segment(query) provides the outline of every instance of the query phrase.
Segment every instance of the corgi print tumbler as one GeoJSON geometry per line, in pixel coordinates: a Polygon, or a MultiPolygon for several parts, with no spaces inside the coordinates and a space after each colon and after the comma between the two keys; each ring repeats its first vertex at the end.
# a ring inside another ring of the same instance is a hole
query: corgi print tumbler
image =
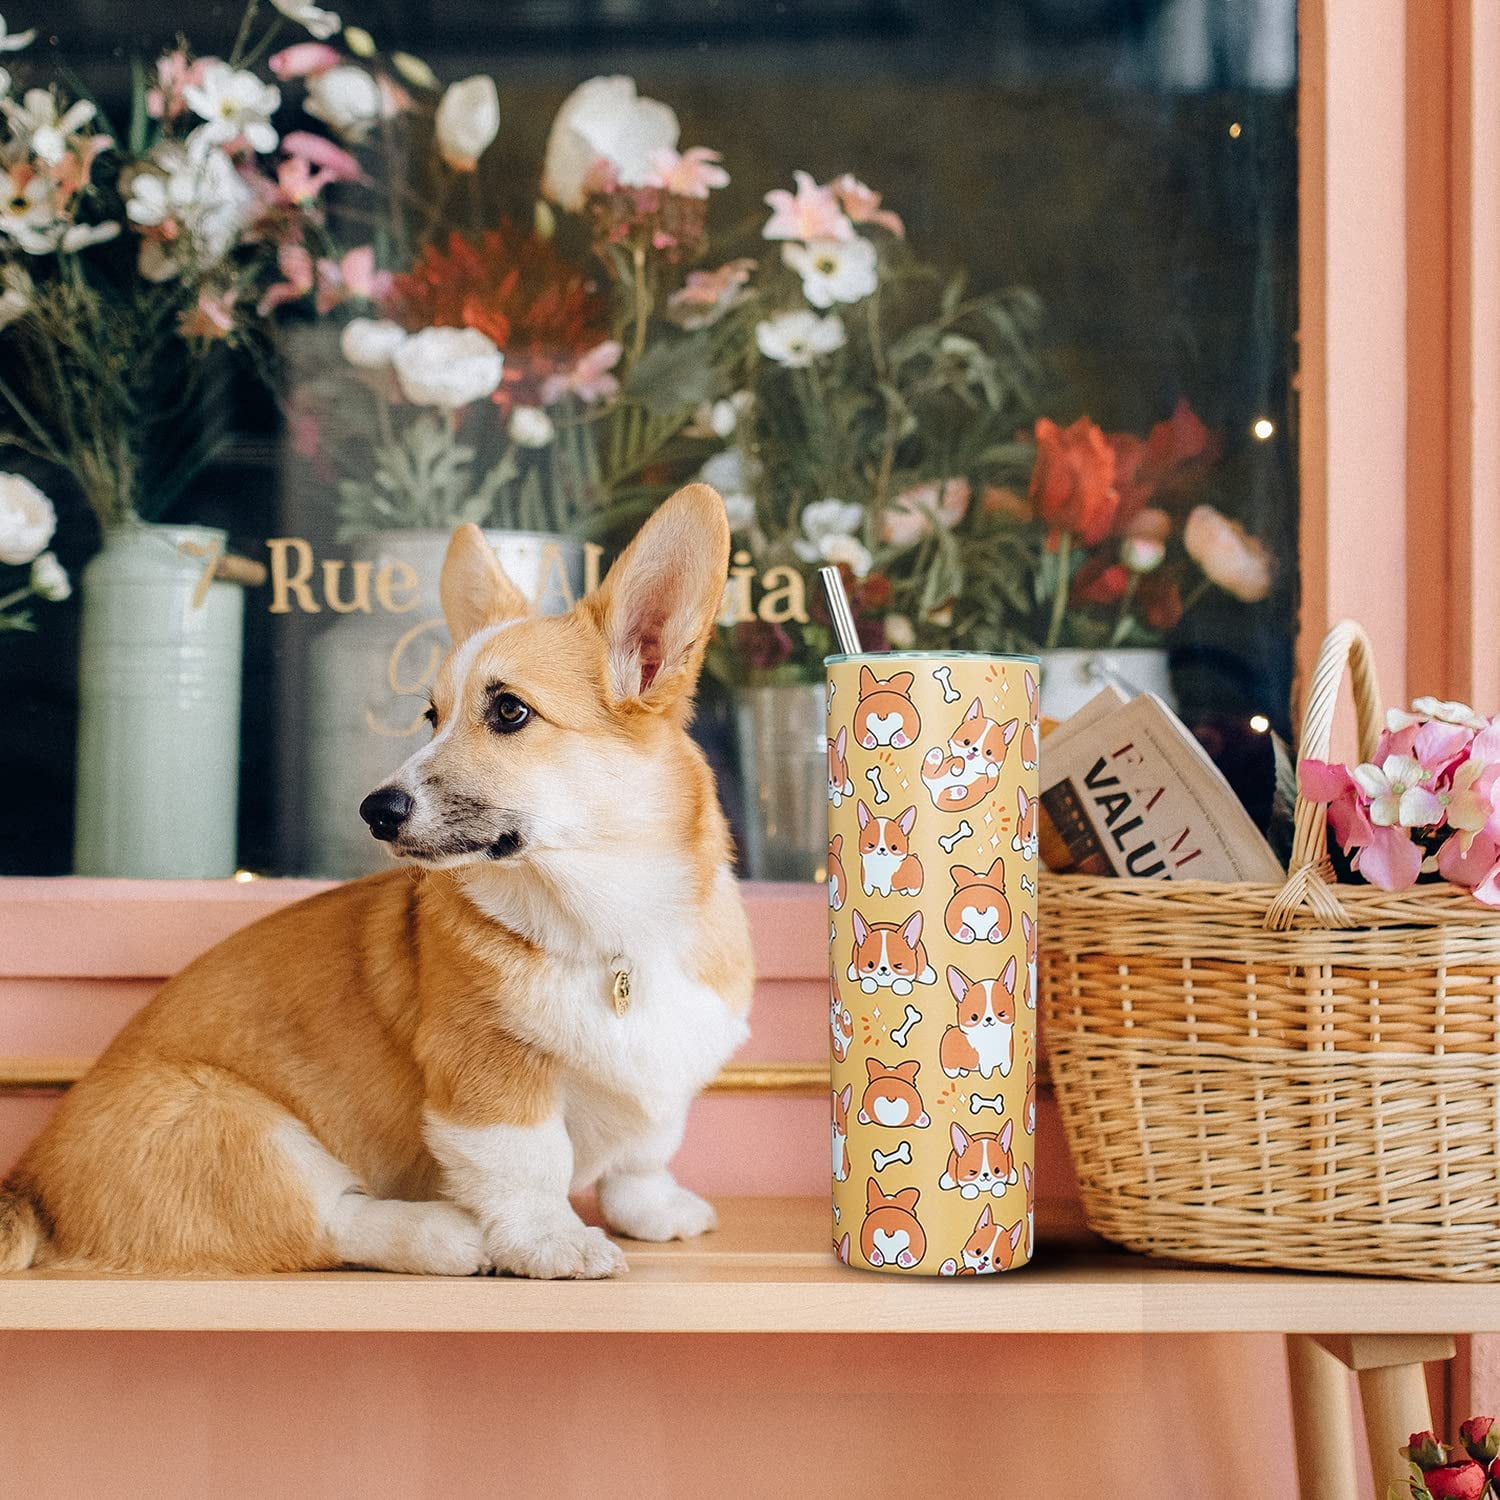
{"type": "Polygon", "coordinates": [[[837,655],[827,659],[832,1163],[834,1252],[850,1267],[919,1275],[980,1275],[1013,1269],[1030,1260],[1034,1249],[1037,923],[1038,669],[1036,658],[951,652],[837,655]]]}

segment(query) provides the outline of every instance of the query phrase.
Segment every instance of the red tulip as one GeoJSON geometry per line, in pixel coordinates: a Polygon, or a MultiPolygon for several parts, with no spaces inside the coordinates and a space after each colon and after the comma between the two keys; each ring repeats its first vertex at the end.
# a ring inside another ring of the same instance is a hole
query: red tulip
{"type": "Polygon", "coordinates": [[[1107,605],[1117,602],[1124,594],[1129,584],[1130,574],[1122,564],[1109,562],[1106,557],[1091,558],[1080,568],[1073,581],[1071,595],[1074,602],[1085,604],[1107,605]]]}
{"type": "Polygon", "coordinates": [[[1035,428],[1037,451],[1030,487],[1030,499],[1037,513],[1050,527],[1049,545],[1054,547],[1061,533],[1069,533],[1084,546],[1094,546],[1110,533],[1120,501],[1115,482],[1115,452],[1099,427],[1086,417],[1081,417],[1065,430],[1047,418],[1038,419],[1035,428]]]}
{"type": "Polygon", "coordinates": [[[1488,1477],[1483,1465],[1466,1458],[1424,1471],[1423,1482],[1433,1500],[1481,1500],[1488,1487],[1488,1477]]]}

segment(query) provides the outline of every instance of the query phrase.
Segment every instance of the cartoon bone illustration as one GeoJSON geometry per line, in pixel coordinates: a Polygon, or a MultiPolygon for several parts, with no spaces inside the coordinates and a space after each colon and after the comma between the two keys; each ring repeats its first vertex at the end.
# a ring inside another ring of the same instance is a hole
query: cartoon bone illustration
{"type": "Polygon", "coordinates": [[[951,855],[955,847],[964,839],[973,835],[974,830],[965,818],[951,835],[939,837],[938,841],[944,852],[951,855]]]}
{"type": "Polygon", "coordinates": [[[972,1093],[969,1097],[969,1106],[971,1113],[976,1114],[987,1108],[998,1114],[1004,1114],[1004,1099],[1002,1094],[987,1097],[972,1093]]]}
{"type": "Polygon", "coordinates": [[[945,703],[950,703],[958,700],[961,696],[960,692],[951,685],[950,668],[945,665],[933,671],[933,678],[942,685],[945,703]]]}
{"type": "Polygon", "coordinates": [[[908,1035],[912,1027],[922,1019],[922,1013],[908,1003],[905,1008],[905,1018],[902,1025],[891,1032],[891,1038],[898,1046],[903,1047],[907,1046],[908,1035]]]}
{"type": "Polygon", "coordinates": [[[872,1160],[877,1172],[882,1172],[889,1166],[898,1162],[911,1165],[910,1144],[904,1139],[896,1150],[888,1153],[877,1150],[872,1150],[872,1160]]]}
{"type": "Polygon", "coordinates": [[[868,769],[865,773],[874,790],[874,801],[878,804],[882,804],[889,800],[889,794],[884,787],[881,778],[881,768],[876,766],[868,769]]]}
{"type": "Polygon", "coordinates": [[[1035,894],[1036,888],[1034,884],[1024,873],[1020,878],[1020,884],[1022,889],[1028,894],[1035,894]]]}

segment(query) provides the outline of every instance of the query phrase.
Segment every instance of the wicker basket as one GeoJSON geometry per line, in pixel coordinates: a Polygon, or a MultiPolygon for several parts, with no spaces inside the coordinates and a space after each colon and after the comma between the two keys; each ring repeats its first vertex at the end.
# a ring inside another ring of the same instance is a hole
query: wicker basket
{"type": "MultiPolygon", "coordinates": [[[[1400,893],[1330,882],[1323,806],[1299,802],[1291,874],[1284,886],[1051,876],[1042,883],[1041,993],[1053,1077],[1089,1223],[1098,1233],[1138,1251],[1199,1261],[1485,1281],[1500,1277],[1500,918],[1460,889],[1428,883],[1400,893]]],[[[1380,730],[1380,698],[1366,636],[1347,621],[1330,632],[1317,664],[1305,712],[1302,755],[1326,759],[1337,695],[1347,665],[1352,671],[1362,760],[1372,756],[1380,730]]]]}

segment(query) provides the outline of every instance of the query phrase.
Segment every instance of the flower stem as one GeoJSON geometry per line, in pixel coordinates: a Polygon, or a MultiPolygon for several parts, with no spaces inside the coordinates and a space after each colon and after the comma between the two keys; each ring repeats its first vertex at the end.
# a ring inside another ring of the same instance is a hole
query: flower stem
{"type": "Polygon", "coordinates": [[[1110,639],[1110,647],[1117,647],[1121,644],[1128,630],[1131,620],[1131,610],[1138,587],[1139,575],[1132,573],[1129,583],[1122,598],[1116,623],[1110,639]]]}
{"type": "Polygon", "coordinates": [[[1045,644],[1048,650],[1057,646],[1062,630],[1070,589],[1070,565],[1072,540],[1071,533],[1062,531],[1057,554],[1057,586],[1054,596],[1050,622],[1045,644]]]}
{"type": "Polygon", "coordinates": [[[36,592],[30,583],[0,598],[0,612],[24,601],[36,592]]]}
{"type": "Polygon", "coordinates": [[[632,368],[644,352],[650,308],[649,290],[646,275],[646,254],[644,246],[637,244],[632,250],[632,262],[634,289],[634,327],[632,341],[631,362],[632,368]]]}

